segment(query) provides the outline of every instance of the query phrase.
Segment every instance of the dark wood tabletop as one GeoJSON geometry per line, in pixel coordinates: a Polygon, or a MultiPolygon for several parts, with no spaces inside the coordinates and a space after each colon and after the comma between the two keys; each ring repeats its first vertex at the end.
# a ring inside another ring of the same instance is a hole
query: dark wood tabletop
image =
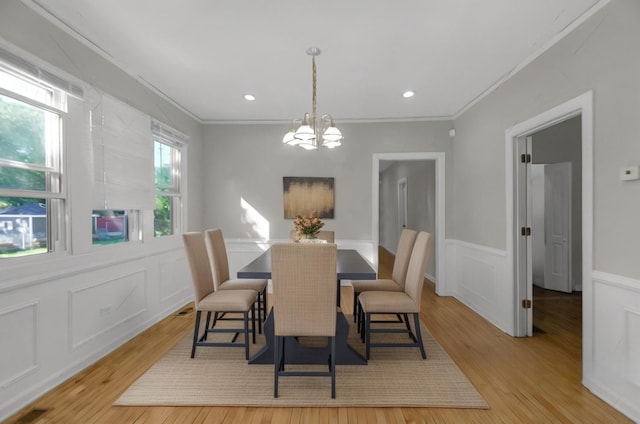
{"type": "MultiPolygon", "coordinates": [[[[355,249],[337,249],[337,280],[370,280],[376,278],[376,272],[364,258],[355,249]]],[[[241,269],[237,273],[237,278],[250,278],[271,279],[271,265],[270,248],[256,259],[241,269]]]]}

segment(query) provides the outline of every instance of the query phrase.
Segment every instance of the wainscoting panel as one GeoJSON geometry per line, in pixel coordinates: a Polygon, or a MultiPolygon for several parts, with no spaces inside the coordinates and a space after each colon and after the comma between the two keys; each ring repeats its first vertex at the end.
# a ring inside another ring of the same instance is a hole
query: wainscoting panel
{"type": "Polygon", "coordinates": [[[3,272],[0,295],[0,422],[20,408],[98,360],[125,342],[180,308],[193,299],[190,277],[181,240],[177,238],[173,241],[165,241],[162,247],[148,245],[96,250],[95,254],[64,257],[56,263],[58,268],[52,269],[50,261],[47,276],[41,268],[23,270],[22,274],[16,277],[3,272]]]}
{"type": "Polygon", "coordinates": [[[0,311],[0,332],[3,336],[0,340],[1,345],[0,352],[0,388],[6,387],[17,380],[31,373],[38,367],[39,359],[38,339],[37,335],[38,329],[38,302],[23,304],[0,311]]]}
{"type": "Polygon", "coordinates": [[[448,239],[446,243],[447,254],[446,275],[446,295],[452,295],[499,328],[508,333],[513,335],[513,281],[505,279],[506,261],[506,252],[456,240],[448,239]]]}
{"type": "Polygon", "coordinates": [[[126,274],[122,274],[87,286],[69,290],[69,308],[70,348],[75,349],[108,331],[145,312],[147,308],[146,301],[146,289],[147,277],[145,269],[141,269],[126,274]]]}
{"type": "Polygon", "coordinates": [[[610,404],[636,420],[640,420],[640,363],[640,281],[621,276],[600,272],[593,272],[593,326],[591,337],[593,342],[592,376],[585,376],[587,387],[610,404]]]}
{"type": "Polygon", "coordinates": [[[176,299],[184,299],[185,295],[193,296],[193,292],[191,280],[189,279],[190,273],[188,262],[185,255],[178,257],[168,256],[161,261],[159,265],[159,297],[162,304],[169,302],[174,305],[176,299]]]}
{"type": "Polygon", "coordinates": [[[626,370],[630,380],[635,386],[640,387],[640,308],[629,308],[631,307],[625,309],[625,334],[627,342],[626,351],[626,370]]]}

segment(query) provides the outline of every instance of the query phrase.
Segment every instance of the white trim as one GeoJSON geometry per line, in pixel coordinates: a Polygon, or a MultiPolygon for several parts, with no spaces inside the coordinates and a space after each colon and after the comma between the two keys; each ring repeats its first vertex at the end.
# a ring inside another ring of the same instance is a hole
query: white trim
{"type": "MultiPolygon", "coordinates": [[[[447,287],[446,272],[445,225],[445,162],[446,156],[444,152],[409,152],[407,153],[374,153],[372,159],[372,210],[371,214],[372,220],[372,242],[373,246],[378,246],[379,240],[379,180],[380,160],[387,160],[405,161],[418,160],[435,160],[436,187],[435,200],[436,204],[435,219],[436,225],[435,250],[436,272],[434,280],[437,295],[449,295],[449,291],[447,287]]],[[[377,248],[373,251],[374,259],[374,263],[378,265],[377,248]]]]}
{"type": "Polygon", "coordinates": [[[515,283],[513,289],[513,313],[515,336],[522,336],[522,325],[516,304],[522,291],[527,289],[516,283],[517,279],[515,275],[514,216],[514,170],[515,166],[514,153],[515,144],[518,138],[526,136],[575,116],[581,115],[582,149],[582,249],[583,271],[583,376],[588,377],[592,375],[593,348],[593,340],[592,335],[594,310],[593,305],[592,281],[593,223],[593,91],[581,95],[514,126],[506,130],[505,136],[506,184],[506,227],[507,277],[512,278],[515,283]]]}

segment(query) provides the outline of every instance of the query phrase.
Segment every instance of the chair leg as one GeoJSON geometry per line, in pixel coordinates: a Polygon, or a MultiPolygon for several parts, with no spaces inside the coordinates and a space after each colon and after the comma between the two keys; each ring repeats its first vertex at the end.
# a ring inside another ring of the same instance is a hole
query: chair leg
{"type": "Polygon", "coordinates": [[[361,323],[362,314],[362,310],[361,306],[359,302],[359,293],[353,295],[356,296],[357,302],[355,308],[356,311],[357,309],[357,318],[356,325],[359,331],[363,326],[361,323]]]}
{"type": "Polygon", "coordinates": [[[330,361],[331,381],[331,396],[334,400],[336,396],[336,384],[335,386],[336,372],[335,366],[336,358],[336,338],[334,335],[331,339],[331,357],[330,361]]]}
{"type": "Polygon", "coordinates": [[[414,313],[414,319],[415,331],[417,338],[417,342],[419,346],[421,353],[422,359],[426,359],[426,355],[423,344],[421,336],[420,326],[419,315],[418,313],[414,313]]]}
{"type": "Polygon", "coordinates": [[[274,398],[278,398],[278,381],[279,377],[280,359],[280,350],[279,341],[280,337],[274,335],[274,398]]]}
{"type": "Polygon", "coordinates": [[[258,298],[257,296],[258,302],[257,300],[258,306],[258,330],[261,335],[262,333],[262,320],[263,314],[262,316],[263,308],[263,303],[266,298],[264,297],[265,295],[263,290],[262,292],[258,292],[258,298]]]}
{"type": "MultiPolygon", "coordinates": [[[[213,317],[213,323],[212,321],[211,327],[212,329],[215,326],[218,319],[218,312],[214,312],[213,317]]],[[[211,328],[209,327],[207,324],[207,328],[211,328]]],[[[207,323],[208,325],[208,320],[207,319],[207,323]]],[[[210,315],[210,311],[208,314],[210,315]]]]}
{"type": "Polygon", "coordinates": [[[198,343],[198,336],[200,323],[201,315],[201,311],[197,311],[195,320],[194,331],[193,341],[191,353],[191,358],[194,358],[195,354],[196,346],[197,341],[198,343]]]}
{"type": "Polygon", "coordinates": [[[409,322],[408,314],[405,313],[404,316],[404,322],[406,327],[408,331],[409,336],[412,340],[412,341],[417,343],[417,340],[411,329],[409,322]]]}
{"type": "MultiPolygon", "coordinates": [[[[356,323],[357,325],[358,309],[358,294],[354,289],[353,294],[353,315],[354,323],[356,323]]],[[[358,325],[357,328],[359,328],[358,325]]]]}
{"type": "MultiPolygon", "coordinates": [[[[211,321],[211,311],[207,311],[205,325],[204,329],[208,329],[210,328],[209,325],[211,321]]],[[[206,340],[207,333],[205,331],[204,338],[206,340]]],[[[215,325],[215,320],[212,326],[215,325]]]]}
{"type": "Polygon", "coordinates": [[[364,321],[365,325],[364,334],[366,346],[366,352],[365,359],[369,361],[370,355],[371,334],[370,330],[371,320],[371,315],[370,311],[365,313],[364,321]]]}
{"type": "Polygon", "coordinates": [[[249,361],[249,336],[248,311],[243,312],[244,330],[244,337],[245,355],[245,359],[249,361]]]}
{"type": "MultiPolygon", "coordinates": [[[[255,312],[256,314],[255,307],[255,302],[251,307],[252,328],[252,341],[254,345],[256,342],[256,321],[255,312]]],[[[260,306],[258,304],[258,310],[259,310],[260,306]]],[[[259,316],[258,318],[258,322],[260,322],[259,316]]],[[[258,312],[259,315],[259,311],[258,312]]]]}
{"type": "Polygon", "coordinates": [[[364,311],[361,306],[359,309],[358,326],[360,328],[359,332],[360,334],[361,340],[364,344],[365,340],[365,311],[364,311]]]}

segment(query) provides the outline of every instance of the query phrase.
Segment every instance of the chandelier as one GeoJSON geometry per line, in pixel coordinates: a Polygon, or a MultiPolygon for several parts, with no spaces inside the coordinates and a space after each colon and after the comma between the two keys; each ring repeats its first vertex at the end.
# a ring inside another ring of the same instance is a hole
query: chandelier
{"type": "Polygon", "coordinates": [[[328,114],[323,115],[318,121],[316,113],[316,68],[315,57],[321,54],[320,48],[312,47],[305,52],[312,57],[312,114],[305,113],[302,119],[294,119],[290,128],[283,138],[283,143],[298,146],[308,150],[314,150],[321,146],[323,147],[332,148],[340,146],[343,137],[340,131],[335,127],[332,116],[328,114]],[[293,129],[298,122],[301,125],[297,129],[293,129]]]}

